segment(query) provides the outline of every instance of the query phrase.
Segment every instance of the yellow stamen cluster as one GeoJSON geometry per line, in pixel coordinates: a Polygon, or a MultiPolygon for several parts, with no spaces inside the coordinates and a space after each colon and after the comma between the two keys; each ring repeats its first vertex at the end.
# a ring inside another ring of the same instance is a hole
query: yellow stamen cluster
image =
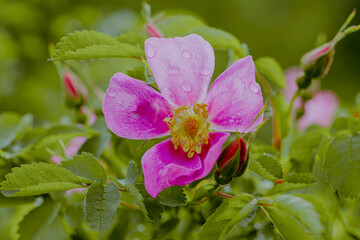
{"type": "Polygon", "coordinates": [[[208,144],[209,132],[209,128],[210,124],[207,119],[208,117],[207,104],[201,103],[202,104],[194,103],[194,106],[182,106],[172,111],[174,112],[172,118],[168,117],[163,120],[168,124],[172,136],[171,140],[174,145],[175,150],[180,146],[182,147],[183,151],[188,153],[188,157],[192,158],[195,153],[200,154],[201,152],[201,144],[208,144]]]}

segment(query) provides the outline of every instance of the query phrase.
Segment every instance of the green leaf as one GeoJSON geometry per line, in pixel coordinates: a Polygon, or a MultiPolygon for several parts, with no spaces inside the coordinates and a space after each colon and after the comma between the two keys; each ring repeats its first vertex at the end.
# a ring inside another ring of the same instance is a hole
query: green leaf
{"type": "Polygon", "coordinates": [[[92,230],[96,231],[101,232],[109,228],[111,225],[113,223],[117,208],[120,203],[120,198],[121,196],[118,188],[115,183],[112,182],[105,186],[99,183],[95,183],[90,186],[86,194],[84,202],[85,203],[84,208],[86,223],[90,226],[92,230]]]}
{"type": "Polygon", "coordinates": [[[327,150],[324,162],[324,167],[326,171],[326,176],[330,181],[333,187],[338,193],[341,198],[350,198],[352,199],[359,198],[360,194],[360,189],[359,185],[360,181],[360,134],[356,134],[352,135],[348,134],[342,134],[334,137],[331,141],[327,150]]]}
{"type": "Polygon", "coordinates": [[[284,75],[282,67],[280,65],[274,58],[270,57],[263,57],[256,59],[255,62],[256,69],[260,71],[265,78],[269,80],[281,88],[284,89],[286,85],[286,79],[284,75]]]}
{"type": "Polygon", "coordinates": [[[18,232],[20,236],[18,240],[32,240],[37,238],[39,234],[49,226],[57,216],[60,209],[60,204],[52,202],[45,202],[40,206],[30,211],[28,215],[26,215],[19,225],[19,229],[18,232]]]}
{"type": "Polygon", "coordinates": [[[85,152],[91,153],[92,154],[97,158],[98,158],[103,150],[106,146],[109,141],[111,136],[109,132],[104,132],[106,133],[96,135],[86,141],[81,147],[78,152],[80,153],[85,152]]]}
{"type": "Polygon", "coordinates": [[[138,46],[139,47],[143,47],[144,45],[144,41],[146,40],[146,36],[140,34],[135,32],[127,32],[122,34],[118,37],[116,39],[123,43],[126,43],[138,46]]]}
{"type": "Polygon", "coordinates": [[[48,239],[55,240],[68,240],[69,238],[69,236],[63,224],[62,218],[59,216],[57,216],[46,228],[41,231],[37,240],[50,240],[48,239]]]}
{"type": "Polygon", "coordinates": [[[112,58],[131,57],[139,58],[145,55],[143,50],[133,45],[125,43],[120,42],[114,38],[105,34],[91,30],[85,30],[81,31],[76,31],[60,39],[60,42],[56,43],[56,48],[52,55],[52,60],[66,60],[77,59],[75,60],[86,59],[112,58]]]}
{"type": "Polygon", "coordinates": [[[211,44],[214,49],[223,49],[221,50],[233,49],[239,51],[240,51],[242,56],[246,56],[240,44],[240,42],[236,37],[229,33],[219,29],[203,26],[205,27],[201,27],[193,28],[190,30],[185,34],[183,35],[188,35],[192,33],[198,34],[211,44]]]}
{"type": "Polygon", "coordinates": [[[214,181],[207,179],[205,179],[198,183],[194,188],[195,193],[194,194],[192,201],[194,202],[202,200],[205,197],[209,197],[213,195],[214,195],[214,191],[217,189],[217,185],[214,181]]]}
{"type": "Polygon", "coordinates": [[[78,176],[89,180],[92,182],[96,182],[105,183],[107,179],[107,176],[105,170],[98,161],[95,157],[88,153],[83,153],[80,155],[73,156],[73,159],[65,161],[63,161],[61,165],[65,168],[73,173],[78,176]]]}
{"type": "Polygon", "coordinates": [[[308,173],[292,173],[285,176],[282,183],[281,184],[277,184],[269,191],[269,195],[278,193],[283,192],[290,191],[310,186],[315,183],[316,183],[316,179],[312,174],[308,173]]]}
{"type": "Polygon", "coordinates": [[[206,25],[205,23],[198,19],[192,16],[186,15],[170,15],[156,21],[155,24],[160,30],[163,33],[164,37],[174,37],[178,36],[187,35],[189,35],[184,33],[186,33],[191,29],[197,27],[205,27],[206,25]]]}
{"type": "Polygon", "coordinates": [[[297,221],[297,219],[289,213],[276,206],[261,206],[261,207],[274,225],[277,229],[282,239],[287,240],[303,240],[310,239],[306,232],[306,231],[303,225],[297,221]]]}
{"type": "Polygon", "coordinates": [[[131,77],[139,80],[145,81],[146,77],[145,76],[145,67],[141,66],[137,66],[132,69],[127,70],[126,74],[131,77]]]}
{"type": "Polygon", "coordinates": [[[325,226],[321,223],[321,216],[322,212],[317,212],[313,204],[305,199],[298,196],[290,195],[285,194],[281,196],[274,199],[274,204],[279,208],[290,214],[295,217],[298,222],[306,228],[306,232],[310,233],[310,235],[314,235],[318,238],[320,238],[324,235],[326,235],[326,230],[325,226]]]}
{"type": "Polygon", "coordinates": [[[160,193],[156,198],[159,202],[165,205],[172,207],[177,207],[183,205],[186,201],[186,196],[181,186],[175,186],[177,185],[167,188],[160,193]]]}
{"type": "Polygon", "coordinates": [[[216,210],[213,214],[208,217],[205,223],[201,228],[201,230],[198,235],[198,239],[216,240],[224,238],[227,233],[231,230],[233,226],[240,222],[240,220],[250,214],[250,213],[255,206],[256,202],[250,195],[242,194],[243,195],[238,195],[230,199],[224,199],[222,204],[216,210]]]}
{"type": "Polygon", "coordinates": [[[276,158],[269,154],[263,153],[265,154],[254,154],[250,157],[251,161],[250,164],[249,169],[268,180],[273,181],[275,181],[283,177],[283,171],[281,166],[279,162],[276,158]]]}
{"type": "Polygon", "coordinates": [[[81,183],[91,183],[91,181],[77,176],[63,167],[53,164],[46,163],[40,162],[41,163],[24,164],[19,167],[12,168],[12,173],[6,174],[6,181],[1,183],[2,193],[6,196],[16,197],[19,196],[25,196],[38,195],[58,191],[64,191],[76,188],[84,187],[81,183]]]}
{"type": "MultiPolygon", "coordinates": [[[[319,131],[311,131],[306,133],[300,137],[291,145],[290,150],[290,158],[298,163],[297,165],[305,166],[305,170],[309,171],[310,172],[312,171],[312,167],[316,156],[319,150],[321,144],[325,141],[326,137],[326,136],[323,132],[319,131]]],[[[299,166],[296,166],[297,170],[301,170],[299,166]]]]}
{"type": "Polygon", "coordinates": [[[0,207],[7,207],[18,206],[18,205],[30,203],[35,201],[35,198],[33,197],[19,197],[15,198],[5,197],[4,195],[0,194],[0,207]]]}
{"type": "Polygon", "coordinates": [[[158,200],[151,197],[147,192],[145,188],[144,184],[140,183],[133,185],[126,185],[130,193],[134,198],[141,211],[142,211],[145,216],[147,220],[153,223],[159,222],[161,218],[161,214],[163,211],[162,205],[158,202],[158,200]]]}
{"type": "Polygon", "coordinates": [[[342,132],[348,130],[352,133],[356,133],[360,131],[360,120],[352,117],[342,117],[335,120],[330,129],[332,135],[333,135],[339,132],[342,131],[342,132]]]}
{"type": "Polygon", "coordinates": [[[130,161],[128,166],[127,169],[126,177],[124,183],[124,185],[129,184],[134,184],[138,176],[138,169],[135,162],[134,161],[130,161]]]}
{"type": "Polygon", "coordinates": [[[24,131],[29,127],[32,125],[33,118],[31,114],[26,114],[28,115],[21,116],[15,113],[9,112],[3,112],[0,116],[0,149],[2,149],[8,146],[11,142],[17,138],[19,138],[24,131]]]}

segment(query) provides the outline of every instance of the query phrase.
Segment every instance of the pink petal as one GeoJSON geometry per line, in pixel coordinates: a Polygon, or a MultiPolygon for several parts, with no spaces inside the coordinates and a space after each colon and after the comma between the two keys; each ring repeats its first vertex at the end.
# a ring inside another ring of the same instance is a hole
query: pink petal
{"type": "MultiPolygon", "coordinates": [[[[87,138],[83,136],[79,136],[71,139],[68,141],[67,146],[65,150],[65,155],[68,157],[70,157],[78,153],[78,152],[82,145],[86,142],[87,138]]],[[[62,160],[60,157],[52,155],[50,158],[51,161],[56,164],[60,164],[62,160]]]]}
{"type": "Polygon", "coordinates": [[[229,133],[209,133],[209,145],[203,145],[201,154],[196,154],[190,159],[188,158],[186,153],[180,148],[176,151],[170,139],[164,141],[154,146],[143,155],[142,162],[143,173],[144,173],[145,186],[148,192],[152,197],[156,197],[162,190],[174,185],[185,185],[202,178],[209,174],[221,152],[221,147],[230,135],[229,133]]]}
{"type": "Polygon", "coordinates": [[[143,82],[132,78],[122,73],[117,73],[112,78],[103,103],[103,110],[106,123],[110,130],[121,137],[131,139],[145,139],[154,138],[166,135],[169,131],[167,124],[162,120],[172,113],[169,103],[155,90],[143,82]]]}
{"type": "Polygon", "coordinates": [[[337,98],[336,94],[328,90],[323,90],[325,91],[320,91],[315,94],[313,98],[305,103],[304,108],[304,114],[298,121],[298,125],[299,129],[303,130],[310,126],[315,124],[324,127],[329,127],[332,123],[334,114],[339,104],[338,98],[337,98]]]}
{"type": "Polygon", "coordinates": [[[255,80],[255,67],[251,56],[248,56],[237,61],[232,65],[217,78],[212,85],[206,97],[205,101],[208,105],[209,117],[211,124],[212,122],[211,128],[218,131],[245,132],[250,132],[262,121],[263,117],[262,115],[249,127],[248,127],[263,107],[263,99],[260,87],[255,80]]]}
{"type": "Polygon", "coordinates": [[[148,62],[156,82],[162,94],[169,102],[178,106],[186,105],[190,106],[195,102],[202,102],[205,98],[208,87],[214,68],[214,52],[210,44],[197,34],[192,34],[186,37],[164,38],[150,38],[145,41],[145,51],[148,62]]]}
{"type": "Polygon", "coordinates": [[[296,92],[298,88],[296,81],[297,75],[303,70],[299,67],[291,67],[286,70],[285,73],[284,73],[287,80],[286,85],[286,87],[284,91],[285,98],[287,101],[289,103],[296,92]]]}

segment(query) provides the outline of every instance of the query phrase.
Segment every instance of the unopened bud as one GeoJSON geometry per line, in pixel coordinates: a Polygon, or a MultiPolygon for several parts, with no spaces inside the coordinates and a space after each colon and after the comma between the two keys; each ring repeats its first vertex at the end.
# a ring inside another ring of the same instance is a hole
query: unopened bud
{"type": "Polygon", "coordinates": [[[87,103],[88,99],[88,93],[87,89],[77,76],[76,76],[72,73],[66,70],[63,74],[63,80],[66,96],[66,102],[69,106],[74,107],[79,107],[87,103]]]}
{"type": "Polygon", "coordinates": [[[163,34],[162,33],[153,23],[149,21],[149,22],[146,23],[146,28],[148,33],[151,37],[162,38],[163,38],[163,34]]]}
{"type": "Polygon", "coordinates": [[[301,59],[301,64],[304,71],[307,76],[311,78],[315,78],[324,77],[328,72],[330,68],[334,58],[335,50],[335,44],[332,40],[331,42],[326,43],[317,48],[310,51],[304,55],[301,59]]]}
{"type": "Polygon", "coordinates": [[[222,152],[220,156],[217,161],[218,168],[215,173],[215,179],[218,183],[222,184],[226,184],[230,182],[233,177],[237,177],[242,175],[245,171],[247,167],[246,165],[247,155],[246,145],[245,141],[241,138],[237,138],[229,144],[222,152]]]}

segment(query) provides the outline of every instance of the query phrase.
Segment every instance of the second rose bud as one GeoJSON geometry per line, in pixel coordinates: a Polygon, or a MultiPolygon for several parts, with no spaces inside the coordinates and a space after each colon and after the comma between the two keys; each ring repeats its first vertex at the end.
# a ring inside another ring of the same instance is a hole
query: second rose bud
{"type": "Polygon", "coordinates": [[[215,172],[215,180],[220,184],[227,184],[231,181],[233,177],[238,177],[244,174],[249,164],[249,151],[247,151],[247,147],[245,141],[241,138],[238,137],[230,143],[222,152],[220,156],[217,161],[217,168],[215,172]]]}

